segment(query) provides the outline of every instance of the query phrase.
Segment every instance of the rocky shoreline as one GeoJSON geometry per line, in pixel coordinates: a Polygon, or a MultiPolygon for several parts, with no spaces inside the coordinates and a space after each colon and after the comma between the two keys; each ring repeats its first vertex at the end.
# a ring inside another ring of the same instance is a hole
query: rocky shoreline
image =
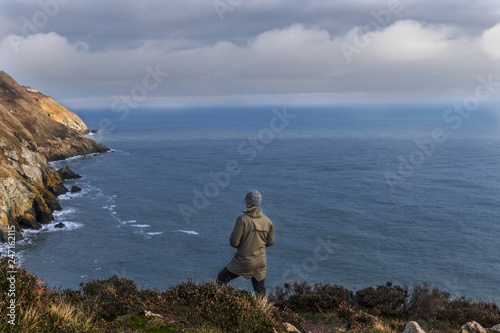
{"type": "Polygon", "coordinates": [[[82,135],[89,132],[84,122],[75,114],[66,109],[51,98],[32,88],[19,85],[14,79],[4,72],[0,70],[0,242],[7,242],[9,237],[15,236],[16,240],[20,240],[24,229],[39,229],[54,219],[53,212],[62,209],[56,197],[68,192],[59,173],[49,165],[50,161],[60,160],[75,156],[108,152],[108,147],[82,135]]]}

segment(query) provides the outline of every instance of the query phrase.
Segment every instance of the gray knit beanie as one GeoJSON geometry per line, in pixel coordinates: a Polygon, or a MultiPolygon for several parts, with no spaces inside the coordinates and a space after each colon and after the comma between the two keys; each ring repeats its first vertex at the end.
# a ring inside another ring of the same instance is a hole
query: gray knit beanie
{"type": "Polygon", "coordinates": [[[258,191],[254,190],[248,192],[245,197],[245,202],[252,206],[260,206],[260,204],[262,200],[262,196],[261,195],[258,191]]]}

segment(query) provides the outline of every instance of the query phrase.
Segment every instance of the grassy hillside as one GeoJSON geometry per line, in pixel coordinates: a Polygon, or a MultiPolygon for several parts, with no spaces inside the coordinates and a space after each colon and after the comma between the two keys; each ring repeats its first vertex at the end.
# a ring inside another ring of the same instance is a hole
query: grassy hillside
{"type": "Polygon", "coordinates": [[[397,286],[390,284],[362,289],[355,293],[341,286],[325,283],[313,285],[303,281],[276,287],[275,292],[264,298],[255,298],[250,292],[232,287],[219,288],[212,281],[199,284],[188,281],[169,287],[163,291],[138,288],[132,280],[115,276],[105,280],[92,280],[81,284],[79,290],[55,290],[48,287],[40,280],[23,269],[10,265],[8,257],[0,262],[0,304],[3,312],[0,327],[0,332],[264,332],[285,332],[285,323],[291,323],[304,332],[402,332],[408,321],[415,320],[428,332],[457,332],[462,324],[474,320],[486,328],[500,323],[500,311],[497,305],[487,302],[464,299],[451,300],[447,293],[425,284],[413,288],[397,286]]]}

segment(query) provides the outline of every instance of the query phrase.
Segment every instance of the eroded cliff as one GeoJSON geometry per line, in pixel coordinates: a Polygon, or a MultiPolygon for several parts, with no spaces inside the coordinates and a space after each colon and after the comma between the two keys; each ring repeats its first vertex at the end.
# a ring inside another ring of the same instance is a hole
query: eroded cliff
{"type": "Polygon", "coordinates": [[[29,87],[24,87],[28,93],[30,93],[33,98],[47,115],[53,120],[78,131],[81,133],[87,133],[89,130],[85,123],[84,123],[80,117],[68,110],[58,103],[52,98],[41,93],[37,90],[33,88],[29,87]]]}
{"type": "Polygon", "coordinates": [[[56,160],[78,155],[109,151],[107,147],[83,136],[88,129],[80,118],[60,105],[51,98],[40,93],[32,88],[20,86],[17,82],[4,72],[0,72],[0,240],[5,242],[8,226],[14,226],[19,239],[24,228],[40,228],[42,224],[50,222],[53,218],[52,212],[61,208],[56,197],[65,191],[62,181],[56,171],[48,165],[48,161],[56,160]]]}

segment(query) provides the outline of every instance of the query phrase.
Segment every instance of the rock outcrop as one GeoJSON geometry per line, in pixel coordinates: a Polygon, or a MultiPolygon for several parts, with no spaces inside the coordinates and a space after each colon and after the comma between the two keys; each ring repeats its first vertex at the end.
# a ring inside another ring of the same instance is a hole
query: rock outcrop
{"type": "Polygon", "coordinates": [[[64,228],[65,226],[65,224],[61,222],[57,223],[54,227],[55,228],[64,228]]]}
{"type": "Polygon", "coordinates": [[[498,324],[490,328],[490,331],[497,332],[499,332],[500,333],[500,324],[498,324]]]}
{"type": "Polygon", "coordinates": [[[471,321],[473,322],[469,322],[461,327],[461,330],[458,332],[461,333],[486,333],[486,330],[478,323],[475,321],[471,321]]]}
{"type": "Polygon", "coordinates": [[[77,193],[82,191],[82,188],[81,188],[77,186],[72,186],[71,191],[69,192],[73,193],[77,193]]]}
{"type": "Polygon", "coordinates": [[[62,159],[74,156],[109,151],[107,147],[88,138],[83,137],[82,133],[88,130],[79,117],[59,105],[49,97],[42,94],[32,88],[22,87],[8,75],[0,70],[0,241],[6,241],[5,237],[8,226],[15,226],[17,239],[22,238],[21,233],[24,228],[40,228],[41,224],[50,222],[53,218],[52,214],[54,210],[62,209],[55,196],[67,192],[57,171],[48,165],[48,161],[62,159]]]}
{"type": "Polygon", "coordinates": [[[410,321],[406,326],[403,332],[404,333],[425,333],[425,332],[416,321],[410,321]]]}
{"type": "Polygon", "coordinates": [[[300,332],[296,327],[289,323],[285,323],[286,331],[287,332],[296,332],[300,333],[300,332]]]}
{"type": "Polygon", "coordinates": [[[64,180],[81,178],[81,176],[75,173],[70,167],[66,166],[58,170],[57,171],[60,178],[64,180]]]}

